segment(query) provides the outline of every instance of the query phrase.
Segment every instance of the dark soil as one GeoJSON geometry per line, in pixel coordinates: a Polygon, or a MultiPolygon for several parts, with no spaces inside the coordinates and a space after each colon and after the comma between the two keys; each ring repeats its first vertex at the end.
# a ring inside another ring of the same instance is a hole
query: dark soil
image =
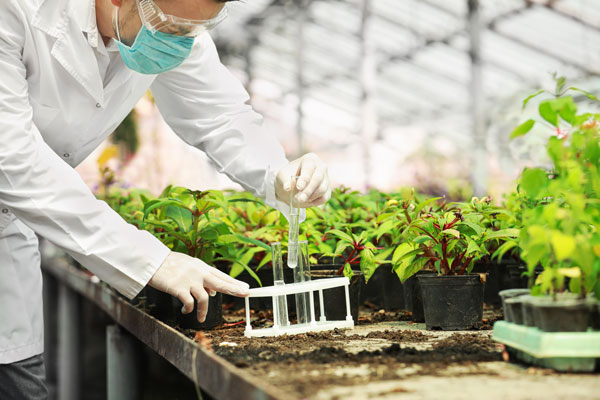
{"type": "MultiPolygon", "coordinates": [[[[283,362],[305,360],[320,364],[340,361],[344,362],[355,363],[382,361],[389,359],[406,363],[448,362],[477,361],[501,361],[501,356],[494,343],[489,338],[476,335],[462,334],[455,334],[434,344],[432,350],[418,350],[412,347],[405,347],[392,338],[387,340],[393,344],[379,350],[363,350],[356,353],[346,351],[343,343],[352,340],[364,340],[364,337],[354,338],[359,335],[349,337],[341,337],[341,343],[326,345],[310,351],[305,351],[292,344],[310,341],[312,346],[318,337],[307,334],[288,337],[271,338],[260,340],[253,339],[243,346],[229,347],[214,347],[215,353],[239,367],[248,367],[258,361],[283,362]]],[[[375,336],[384,336],[384,332],[374,332],[375,336]]],[[[405,332],[395,332],[401,335],[405,332]]]]}
{"type": "MultiPolygon", "coordinates": [[[[266,379],[271,383],[285,390],[307,398],[313,397],[318,391],[328,387],[344,385],[347,379],[351,379],[354,386],[376,381],[406,379],[413,375],[446,376],[454,374],[452,368],[459,365],[463,374],[482,374],[477,363],[501,361],[501,351],[485,332],[457,333],[448,336],[444,333],[412,329],[413,323],[403,322],[406,328],[391,327],[384,322],[410,320],[410,314],[402,311],[395,312],[362,310],[358,326],[372,325],[373,330],[363,328],[357,333],[343,330],[266,338],[244,338],[244,310],[226,313],[226,323],[221,327],[195,335],[194,331],[185,332],[204,347],[260,379],[266,379]]],[[[253,327],[270,326],[272,319],[270,312],[251,313],[253,327]]],[[[495,309],[484,311],[484,322],[479,329],[491,329],[494,320],[501,317],[495,309]]]]}

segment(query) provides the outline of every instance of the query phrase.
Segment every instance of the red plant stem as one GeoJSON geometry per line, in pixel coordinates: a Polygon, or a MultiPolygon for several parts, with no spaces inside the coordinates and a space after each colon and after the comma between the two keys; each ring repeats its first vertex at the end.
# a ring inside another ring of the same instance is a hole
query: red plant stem
{"type": "Polygon", "coordinates": [[[232,323],[228,323],[222,325],[225,327],[230,327],[240,325],[246,322],[243,320],[238,322],[232,323]]]}
{"type": "Polygon", "coordinates": [[[466,253],[466,250],[460,254],[459,257],[458,257],[453,261],[451,269],[453,270],[460,264],[466,253]]]}
{"type": "Polygon", "coordinates": [[[356,263],[357,258],[361,257],[359,256],[361,255],[357,255],[351,259],[348,261],[347,262],[351,263],[349,264],[356,263]]]}
{"type": "Polygon", "coordinates": [[[411,219],[409,214],[406,208],[404,209],[404,213],[406,217],[409,224],[412,223],[412,219],[411,219]]]}
{"type": "Polygon", "coordinates": [[[437,239],[434,236],[424,229],[420,227],[416,226],[416,228],[421,230],[426,234],[432,238],[437,245],[439,243],[437,239]]]}
{"type": "Polygon", "coordinates": [[[466,259],[458,273],[458,275],[464,275],[465,271],[466,271],[467,267],[471,262],[473,258],[474,257],[470,257],[466,259]]]}
{"type": "Polygon", "coordinates": [[[459,217],[455,217],[455,219],[449,223],[445,224],[444,226],[444,230],[447,229],[451,228],[457,223],[460,218],[459,217]]]}

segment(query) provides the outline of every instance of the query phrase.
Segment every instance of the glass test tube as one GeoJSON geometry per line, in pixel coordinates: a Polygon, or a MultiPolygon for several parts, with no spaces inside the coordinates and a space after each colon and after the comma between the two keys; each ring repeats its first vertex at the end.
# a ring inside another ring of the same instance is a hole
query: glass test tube
{"type": "MultiPolygon", "coordinates": [[[[298,261],[297,266],[294,270],[294,282],[303,282],[311,280],[310,269],[310,264],[308,252],[308,241],[300,241],[298,244],[298,261]]],[[[312,292],[306,292],[304,293],[297,293],[295,296],[296,303],[297,321],[299,324],[308,323],[310,322],[310,296],[312,296],[312,292]]]]}
{"type": "Polygon", "coordinates": [[[298,246],[299,224],[299,208],[294,206],[294,196],[297,192],[296,185],[298,176],[292,176],[291,178],[290,205],[290,213],[288,237],[288,252],[287,265],[291,268],[296,268],[298,261],[298,246]]]}
{"type": "MultiPolygon", "coordinates": [[[[272,260],[273,270],[274,286],[280,286],[285,284],[284,280],[281,244],[280,242],[271,243],[272,260]]],[[[285,295],[273,297],[273,310],[274,322],[276,326],[288,326],[289,324],[287,303],[287,299],[285,295]]]]}

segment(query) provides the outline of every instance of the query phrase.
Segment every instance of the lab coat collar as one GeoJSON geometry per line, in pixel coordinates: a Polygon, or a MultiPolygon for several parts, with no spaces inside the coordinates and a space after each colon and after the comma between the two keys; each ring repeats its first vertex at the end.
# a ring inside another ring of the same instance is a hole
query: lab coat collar
{"type": "Polygon", "coordinates": [[[95,11],[92,0],[41,0],[33,18],[32,24],[49,35],[57,39],[51,51],[52,55],[65,69],[100,105],[104,105],[104,96],[103,83],[98,68],[97,61],[90,44],[82,32],[97,31],[94,19],[93,24],[94,28],[90,25],[92,16],[95,20],[95,11]],[[88,3],[88,7],[73,7],[72,1],[88,3]]]}

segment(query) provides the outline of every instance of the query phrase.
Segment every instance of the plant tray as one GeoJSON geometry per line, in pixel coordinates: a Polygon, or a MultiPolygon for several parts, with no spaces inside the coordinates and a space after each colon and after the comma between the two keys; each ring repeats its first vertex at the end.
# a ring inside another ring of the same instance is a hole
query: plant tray
{"type": "Polygon", "coordinates": [[[600,331],[574,332],[544,332],[534,327],[529,327],[504,321],[494,323],[493,340],[503,344],[516,355],[517,359],[527,363],[564,372],[593,372],[600,356],[600,331]]]}

